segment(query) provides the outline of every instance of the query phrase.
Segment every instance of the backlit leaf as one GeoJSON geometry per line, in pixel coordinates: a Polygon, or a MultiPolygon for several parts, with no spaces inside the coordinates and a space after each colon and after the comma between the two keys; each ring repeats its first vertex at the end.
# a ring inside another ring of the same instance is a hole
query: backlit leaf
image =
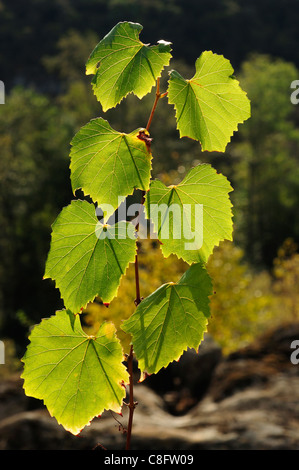
{"type": "Polygon", "coordinates": [[[95,336],[89,336],[82,331],[79,315],[75,315],[68,311],[57,311],[55,316],[45,319],[33,328],[30,337],[30,343],[23,359],[24,369],[22,376],[26,395],[43,400],[49,411],[65,429],[77,435],[94,417],[109,409],[119,413],[122,406],[122,401],[126,394],[125,389],[123,385],[128,383],[128,374],[122,362],[124,360],[121,346],[115,335],[115,327],[109,323],[103,323],[95,336]]]}
{"type": "Polygon", "coordinates": [[[109,217],[123,200],[137,188],[146,191],[149,187],[151,168],[151,155],[144,141],[138,139],[139,131],[128,134],[118,132],[112,129],[106,120],[99,118],[90,121],[87,125],[82,127],[72,140],[71,159],[71,178],[73,191],[81,188],[86,195],[90,195],[92,199],[100,205],[103,203],[111,205],[111,211],[106,211],[109,217]]]}
{"type": "Polygon", "coordinates": [[[209,304],[209,297],[212,293],[212,284],[205,268],[199,264],[193,264],[184,274],[177,283],[171,282],[163,285],[141,302],[131,317],[124,322],[121,328],[127,333],[132,334],[132,341],[139,367],[143,374],[157,373],[162,367],[166,367],[169,363],[180,358],[184,350],[191,348],[197,349],[202,340],[207,327],[208,319],[210,315],[209,304]]]}
{"type": "Polygon", "coordinates": [[[139,39],[139,34],[143,28],[140,24],[128,22],[120,22],[100,41],[91,54],[86,65],[86,74],[94,74],[92,84],[95,95],[100,102],[104,111],[116,106],[127,94],[132,92],[141,98],[151,91],[162,71],[164,67],[168,65],[171,57],[170,50],[170,43],[165,41],[159,41],[157,45],[151,46],[143,44],[139,39]]]}
{"type": "Polygon", "coordinates": [[[153,221],[155,232],[162,243],[161,247],[163,254],[167,257],[172,253],[189,263],[198,262],[205,263],[215,247],[224,239],[232,240],[232,206],[228,193],[233,190],[226,177],[217,173],[209,164],[203,164],[191,169],[182,182],[177,185],[166,186],[159,180],[152,181],[146,197],[146,208],[147,216],[153,221]]]}
{"type": "Polygon", "coordinates": [[[181,137],[185,136],[200,141],[203,150],[214,151],[224,151],[238,125],[250,117],[250,103],[245,92],[241,88],[238,81],[233,76],[233,69],[229,61],[222,56],[206,50],[196,61],[196,73],[192,79],[186,80],[176,71],[170,72],[169,88],[168,93],[169,103],[175,105],[177,124],[181,137]]]}
{"type": "Polygon", "coordinates": [[[65,307],[76,313],[86,306],[88,302],[98,296],[105,302],[110,302],[117,293],[120,281],[130,262],[134,262],[136,250],[136,244],[134,228],[132,224],[122,221],[112,226],[103,226],[97,219],[94,205],[84,201],[76,200],[62,210],[52,227],[52,240],[46,264],[45,278],[55,279],[56,286],[60,291],[65,307]]]}

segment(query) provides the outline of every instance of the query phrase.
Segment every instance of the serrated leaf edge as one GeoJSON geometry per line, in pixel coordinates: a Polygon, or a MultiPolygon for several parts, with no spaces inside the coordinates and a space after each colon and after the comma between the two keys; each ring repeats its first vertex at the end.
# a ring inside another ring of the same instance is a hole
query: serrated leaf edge
{"type": "MultiPolygon", "coordinates": [[[[215,169],[209,164],[205,163],[201,163],[195,167],[191,168],[187,174],[182,181],[174,186],[179,186],[188,176],[192,169],[201,166],[208,166],[212,168],[215,172],[215,174],[220,175],[224,178],[228,184],[230,189],[227,193],[227,195],[235,190],[231,185],[227,177],[215,169]]],[[[181,256],[177,255],[174,251],[170,251],[167,255],[164,252],[163,246],[164,246],[163,242],[159,240],[161,247],[161,251],[165,260],[171,255],[175,255],[177,259],[186,262],[190,266],[196,262],[190,262],[185,259],[181,256]]],[[[207,263],[209,258],[212,256],[214,251],[216,247],[220,246],[220,242],[221,243],[226,240],[231,241],[233,240],[233,226],[232,231],[230,237],[221,238],[217,243],[215,243],[212,251],[207,259],[202,259],[202,263],[207,263]]],[[[155,227],[154,223],[149,216],[146,201],[145,203],[145,211],[147,219],[150,220],[153,224],[155,232],[158,234],[157,228],[155,227]]],[[[233,205],[229,196],[228,197],[230,205],[230,216],[232,221],[234,216],[233,211],[233,205]]],[[[155,177],[151,182],[158,182],[163,184],[167,188],[172,189],[172,185],[166,186],[162,181],[155,177]]],[[[150,187],[146,194],[145,199],[150,189],[150,187]]]]}
{"type": "MultiPolygon", "coordinates": [[[[108,404],[96,415],[90,417],[84,426],[80,428],[78,427],[68,427],[63,424],[63,421],[56,417],[52,410],[49,410],[46,403],[44,399],[35,396],[31,394],[27,394],[26,389],[25,382],[26,378],[24,376],[26,373],[26,354],[28,354],[28,349],[32,341],[31,339],[33,330],[36,326],[39,327],[43,321],[47,321],[52,318],[57,316],[57,313],[64,312],[68,312],[73,313],[65,309],[57,311],[54,315],[47,317],[42,318],[40,323],[32,327],[28,339],[30,343],[26,350],[25,354],[23,356],[20,360],[24,364],[24,368],[22,373],[20,377],[23,381],[23,387],[25,395],[31,397],[35,398],[42,401],[45,407],[46,406],[50,416],[56,420],[58,424],[63,426],[67,431],[76,436],[82,431],[85,427],[90,426],[95,417],[101,417],[102,413],[106,410],[111,410],[117,413],[121,413],[122,405],[115,407],[108,404]]],[[[114,331],[113,333],[114,339],[119,345],[122,350],[121,342],[117,336],[115,326],[112,321],[104,321],[100,328],[104,325],[111,325],[114,331]]],[[[80,323],[80,331],[83,337],[85,337],[87,341],[91,341],[98,338],[96,334],[93,338],[82,330],[82,327],[80,323]]],[[[127,372],[127,382],[120,381],[118,385],[125,388],[129,381],[129,377],[127,372]]],[[[126,393],[124,390],[123,401],[125,397],[126,393]]],[[[73,314],[74,317],[78,314],[73,314]]]]}
{"type": "MultiPolygon", "coordinates": [[[[84,193],[85,196],[90,197],[90,199],[100,207],[102,203],[103,204],[110,204],[110,201],[100,201],[92,196],[87,190],[85,190],[83,186],[79,186],[74,189],[72,184],[72,189],[74,197],[76,197],[76,192],[80,190],[84,193]]],[[[90,123],[95,120],[100,119],[104,121],[108,124],[112,131],[122,136],[132,136],[137,138],[138,133],[144,128],[139,128],[135,130],[130,133],[126,133],[117,131],[111,127],[108,121],[102,118],[92,118],[86,125],[90,123]],[[135,134],[136,131],[136,136],[135,134]]],[[[149,176],[149,183],[150,185],[151,176],[153,167],[152,166],[153,155],[144,142],[144,145],[146,149],[147,155],[150,161],[149,176]]],[[[74,140],[82,128],[81,128],[73,138],[71,142],[70,161],[69,167],[71,174],[71,182],[72,180],[72,159],[73,155],[72,153],[74,140]]],[[[145,189],[140,187],[135,186],[132,191],[125,195],[123,201],[127,197],[133,195],[134,191],[138,189],[147,191],[149,188],[145,189]]],[[[112,214],[107,214],[105,218],[109,218],[112,214]]],[[[119,206],[114,209],[117,210],[119,206]]],[[[143,140],[139,139],[141,142],[143,140]]]]}
{"type": "MultiPolygon", "coordinates": [[[[97,99],[101,104],[103,112],[106,113],[110,109],[114,108],[120,104],[123,100],[127,98],[128,95],[132,94],[136,96],[141,100],[145,96],[151,93],[155,85],[154,83],[150,90],[144,93],[137,93],[133,91],[129,91],[113,106],[103,106],[95,91],[97,87],[95,83],[96,73],[91,72],[87,73],[86,71],[86,75],[94,75],[91,83],[93,92],[97,99]]],[[[142,24],[127,21],[123,21],[118,23],[112,29],[116,28],[119,24],[129,24],[135,26],[139,26],[138,31],[138,37],[140,44],[144,47],[153,47],[157,44],[145,44],[141,41],[139,37],[143,28],[142,24]]],[[[156,78],[156,80],[162,76],[163,71],[169,64],[172,57],[171,53],[172,49],[170,48],[169,53],[170,55],[169,59],[162,68],[159,75],[156,78]]],[[[158,40],[157,45],[161,44],[166,45],[172,45],[170,41],[158,40]]],[[[106,34],[106,35],[98,44],[110,34],[112,30],[106,34]]],[[[86,69],[89,60],[89,58],[86,64],[86,69]]],[[[98,45],[93,49],[95,50],[98,45]]],[[[91,55],[94,52],[92,51],[91,55]]]]}
{"type": "MultiPolygon", "coordinates": [[[[113,299],[117,297],[120,286],[122,280],[126,275],[128,269],[132,261],[129,261],[126,266],[124,270],[124,273],[120,276],[119,281],[119,283],[114,296],[109,300],[106,301],[110,303],[113,299]]],[[[47,270],[45,268],[45,274],[44,272],[43,280],[50,279],[54,284],[55,288],[59,290],[61,299],[64,302],[64,298],[62,297],[60,289],[57,284],[57,281],[53,278],[47,274],[47,270]]],[[[79,314],[82,310],[86,308],[88,304],[94,300],[97,297],[101,298],[98,292],[94,297],[89,299],[79,310],[76,314],[79,314]]],[[[52,230],[53,233],[53,225],[54,227],[56,221],[63,210],[64,209],[68,207],[74,202],[87,202],[87,201],[76,199],[78,200],[75,200],[71,201],[71,203],[64,207],[60,213],[58,215],[55,221],[51,224],[52,230]]],[[[135,256],[137,253],[137,243],[135,243],[135,256]]],[[[64,303],[64,306],[68,311],[69,307],[64,303]]],[[[95,242],[98,243],[98,240],[95,242]]],[[[137,242],[137,238],[136,236],[136,240],[137,242]]]]}
{"type": "MultiPolygon", "coordinates": [[[[155,372],[150,372],[145,368],[140,369],[141,374],[138,382],[143,382],[149,375],[157,374],[160,370],[165,369],[168,367],[170,363],[179,361],[185,351],[189,349],[194,349],[197,353],[200,346],[204,340],[204,336],[208,331],[208,323],[211,315],[210,311],[209,314],[206,318],[205,324],[205,328],[203,328],[201,338],[196,346],[188,346],[183,347],[176,357],[169,361],[158,370],[155,372]]],[[[157,289],[145,298],[148,299],[155,295],[160,289],[165,288],[165,289],[169,288],[174,288],[174,286],[180,285],[181,281],[185,276],[189,268],[185,272],[177,282],[168,282],[163,284],[157,289]]],[[[136,314],[137,308],[134,313],[127,319],[122,321],[121,329],[126,333],[131,335],[132,338],[131,345],[134,346],[134,339],[135,335],[125,329],[122,325],[128,321],[132,316],[136,314]]],[[[214,294],[212,288],[212,279],[211,281],[211,291],[209,296],[208,294],[208,306],[210,306],[210,297],[214,294]]],[[[190,265],[194,265],[199,264],[206,270],[205,263],[194,263],[190,265]]],[[[136,357],[138,359],[137,354],[136,357]]]]}

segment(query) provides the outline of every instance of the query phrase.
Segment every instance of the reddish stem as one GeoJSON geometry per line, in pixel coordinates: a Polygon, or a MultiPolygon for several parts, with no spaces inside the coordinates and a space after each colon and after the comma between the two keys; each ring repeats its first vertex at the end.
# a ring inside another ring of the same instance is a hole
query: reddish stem
{"type": "MultiPolygon", "coordinates": [[[[131,345],[130,352],[127,359],[129,378],[129,402],[127,405],[129,409],[129,415],[127,431],[126,450],[130,450],[131,443],[131,439],[133,420],[134,411],[137,404],[134,400],[133,365],[133,355],[134,357],[133,345],[131,345]]],[[[159,99],[167,95],[167,92],[160,94],[160,80],[158,77],[157,81],[156,96],[146,128],[147,132],[148,131],[152,121],[159,99]]],[[[138,258],[138,252],[135,256],[135,275],[136,297],[135,302],[136,308],[142,300],[140,293],[139,271],[138,258]]],[[[142,195],[141,206],[144,204],[145,196],[145,190],[142,195]]],[[[136,231],[138,231],[139,225],[139,221],[136,226],[136,231]]],[[[150,142],[148,144],[150,147],[150,142]]]]}
{"type": "Polygon", "coordinates": [[[154,115],[159,99],[164,97],[166,96],[168,92],[166,92],[162,94],[160,92],[160,78],[158,78],[157,81],[156,94],[155,99],[151,112],[146,128],[147,132],[149,129],[154,115]]]}
{"type": "MultiPolygon", "coordinates": [[[[129,402],[128,406],[129,410],[129,416],[127,432],[126,450],[130,450],[131,439],[133,420],[134,411],[137,404],[134,400],[133,366],[133,345],[131,345],[130,352],[127,361],[128,365],[129,381],[129,402]]],[[[136,294],[135,305],[138,306],[141,301],[140,291],[139,274],[138,260],[138,256],[136,253],[135,260],[135,274],[136,294]]]]}
{"type": "Polygon", "coordinates": [[[127,432],[126,449],[126,450],[130,450],[131,438],[133,419],[134,410],[136,406],[136,403],[134,402],[133,393],[133,346],[131,346],[130,353],[128,357],[128,370],[130,379],[129,384],[129,395],[130,397],[128,406],[129,410],[129,416],[127,432]]]}

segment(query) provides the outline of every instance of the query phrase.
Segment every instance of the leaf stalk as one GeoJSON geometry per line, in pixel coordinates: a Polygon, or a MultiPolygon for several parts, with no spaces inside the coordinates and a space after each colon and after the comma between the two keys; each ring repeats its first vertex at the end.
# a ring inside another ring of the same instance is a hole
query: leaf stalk
{"type": "MultiPolygon", "coordinates": [[[[134,356],[133,345],[131,345],[130,351],[129,355],[127,359],[129,378],[129,402],[128,406],[129,410],[129,415],[127,433],[126,450],[130,450],[133,419],[134,411],[137,404],[134,400],[134,389],[133,366],[133,358],[134,356]]],[[[140,292],[139,268],[138,259],[138,251],[135,256],[135,281],[136,297],[134,302],[137,307],[141,303],[142,299],[140,292]]],[[[145,200],[145,192],[143,192],[142,197],[140,204],[140,210],[141,210],[145,200]]],[[[136,232],[139,228],[139,220],[136,226],[136,232]]],[[[140,211],[139,213],[140,218],[140,211]]]]}
{"type": "Polygon", "coordinates": [[[152,122],[153,117],[158,103],[159,99],[164,97],[168,94],[167,90],[165,93],[161,93],[160,90],[160,79],[158,76],[157,80],[156,93],[155,99],[151,112],[150,116],[147,123],[146,130],[149,131],[150,126],[152,122]]]}

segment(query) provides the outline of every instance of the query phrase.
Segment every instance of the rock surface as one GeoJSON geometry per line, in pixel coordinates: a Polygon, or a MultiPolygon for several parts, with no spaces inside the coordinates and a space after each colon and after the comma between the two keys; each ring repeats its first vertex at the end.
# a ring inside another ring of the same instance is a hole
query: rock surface
{"type": "MultiPolygon", "coordinates": [[[[299,339],[299,324],[292,324],[268,333],[253,344],[223,359],[218,347],[210,339],[197,355],[190,351],[186,352],[179,362],[161,372],[159,380],[150,378],[148,386],[145,382],[135,385],[135,398],[138,402],[135,412],[131,450],[190,450],[205,449],[294,450],[299,450],[299,365],[292,364],[290,360],[292,340],[299,339]]],[[[0,383],[0,450],[54,450],[107,449],[111,450],[124,449],[125,445],[124,427],[127,422],[127,410],[124,405],[124,417],[107,412],[100,418],[96,418],[76,438],[58,425],[39,401],[26,397],[23,392],[21,379],[16,376],[0,383]]]]}

